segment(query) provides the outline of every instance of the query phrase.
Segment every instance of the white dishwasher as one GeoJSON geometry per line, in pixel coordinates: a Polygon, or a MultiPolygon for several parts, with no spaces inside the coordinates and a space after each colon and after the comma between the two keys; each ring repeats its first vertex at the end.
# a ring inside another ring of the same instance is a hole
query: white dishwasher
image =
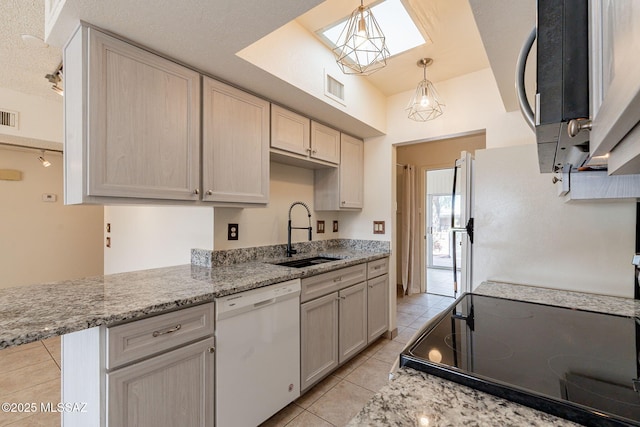
{"type": "Polygon", "coordinates": [[[216,427],[253,427],[261,423],[300,396],[300,279],[285,282],[216,299],[216,370],[215,375],[216,427]]]}

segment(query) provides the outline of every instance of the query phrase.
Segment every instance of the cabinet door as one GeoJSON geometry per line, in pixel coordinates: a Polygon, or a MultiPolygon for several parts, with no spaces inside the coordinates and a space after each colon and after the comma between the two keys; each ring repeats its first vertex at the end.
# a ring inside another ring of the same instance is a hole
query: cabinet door
{"type": "Polygon", "coordinates": [[[359,140],[348,135],[341,134],[341,164],[339,169],[340,177],[340,208],[363,208],[363,199],[364,185],[363,181],[364,167],[364,144],[362,140],[359,140]]]}
{"type": "Polygon", "coordinates": [[[368,342],[370,343],[388,330],[388,299],[389,295],[388,276],[386,274],[367,281],[367,299],[368,317],[367,324],[368,342]]]}
{"type": "Polygon", "coordinates": [[[217,202],[266,204],[268,200],[269,180],[269,102],[204,76],[203,86],[203,200],[217,202]]]}
{"type": "Polygon", "coordinates": [[[340,132],[336,130],[312,121],[311,124],[311,157],[317,159],[337,164],[340,163],[340,132]]]}
{"type": "Polygon", "coordinates": [[[214,423],[214,398],[213,394],[214,380],[214,371],[213,338],[210,338],[130,366],[107,373],[107,426],[112,427],[171,427],[175,426],[194,427],[212,427],[214,423]]]}
{"type": "Polygon", "coordinates": [[[608,161],[610,174],[621,174],[640,173],[640,127],[636,125],[640,122],[640,65],[640,28],[635,24],[640,18],[640,4],[635,0],[599,0],[590,2],[591,49],[590,53],[591,73],[591,113],[593,121],[590,139],[590,152],[592,156],[601,156],[610,153],[608,161]]]}
{"type": "Polygon", "coordinates": [[[200,145],[200,78],[198,73],[97,31],[89,28],[88,111],[88,152],[87,195],[102,196],[194,200],[198,200],[197,190],[200,177],[199,161],[200,145]]]}
{"type": "Polygon", "coordinates": [[[271,147],[306,156],[310,154],[310,119],[292,112],[276,105],[271,104],[271,147]]]}
{"type": "Polygon", "coordinates": [[[366,281],[342,290],[339,293],[340,302],[339,309],[339,363],[343,363],[358,353],[367,345],[367,292],[366,281]]]}
{"type": "Polygon", "coordinates": [[[301,304],[301,391],[304,391],[323,378],[338,366],[338,292],[301,304]]]}

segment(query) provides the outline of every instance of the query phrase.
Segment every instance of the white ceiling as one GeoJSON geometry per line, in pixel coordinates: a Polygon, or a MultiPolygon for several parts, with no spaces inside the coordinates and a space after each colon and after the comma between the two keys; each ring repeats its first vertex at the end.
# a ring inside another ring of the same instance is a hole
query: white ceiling
{"type": "MultiPolygon", "coordinates": [[[[422,33],[427,35],[431,42],[390,58],[386,67],[366,78],[384,94],[388,96],[414,89],[422,78],[422,70],[416,65],[419,59],[429,57],[435,61],[427,70],[429,80],[436,82],[453,78],[489,67],[489,63],[480,38],[468,0],[402,0],[405,6],[422,33]]],[[[361,3],[357,0],[327,0],[297,19],[300,24],[313,34],[349,15],[361,3]]],[[[392,36],[385,34],[387,38],[392,36]]]]}
{"type": "MultiPolygon", "coordinates": [[[[0,0],[0,8],[2,15],[0,26],[0,86],[29,94],[42,96],[62,103],[62,98],[50,89],[51,85],[43,76],[53,73],[61,62],[61,48],[53,46],[33,46],[23,41],[20,34],[28,34],[44,39],[44,0],[0,0]]],[[[0,99],[0,107],[9,108],[10,106],[3,105],[0,99]]]]}
{"type": "MultiPolygon", "coordinates": [[[[359,5],[359,0],[271,0],[267,2],[228,0],[110,0],[65,0],[64,6],[74,21],[83,20],[132,40],[227,81],[328,123],[338,125],[347,132],[363,137],[379,135],[380,131],[355,119],[238,57],[236,53],[288,22],[296,19],[311,32],[328,25],[348,14],[359,5]]],[[[412,89],[422,77],[415,63],[421,57],[432,57],[435,63],[428,70],[428,78],[436,82],[469,73],[492,65],[506,105],[510,105],[507,87],[513,87],[513,73],[509,70],[517,56],[510,51],[524,39],[519,33],[528,31],[535,16],[535,0],[403,0],[421,29],[427,32],[433,43],[391,58],[387,67],[367,78],[385,94],[389,95],[412,89]],[[474,12],[479,21],[480,33],[474,19],[474,12]]],[[[53,99],[59,99],[43,76],[55,70],[61,58],[60,48],[69,33],[55,27],[47,40],[52,46],[45,48],[27,47],[19,36],[24,33],[44,37],[44,0],[0,0],[0,7],[4,14],[0,30],[0,86],[53,99]]]]}

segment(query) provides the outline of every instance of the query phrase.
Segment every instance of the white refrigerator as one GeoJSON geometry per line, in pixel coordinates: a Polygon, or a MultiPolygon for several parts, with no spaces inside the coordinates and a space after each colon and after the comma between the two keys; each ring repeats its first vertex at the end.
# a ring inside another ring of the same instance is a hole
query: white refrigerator
{"type": "Polygon", "coordinates": [[[472,204],[474,223],[473,255],[466,262],[474,268],[470,277],[471,289],[488,280],[626,297],[633,297],[634,269],[631,263],[635,248],[636,199],[613,202],[590,201],[566,202],[552,182],[553,174],[540,174],[535,144],[475,151],[473,170],[474,192],[472,204]]]}

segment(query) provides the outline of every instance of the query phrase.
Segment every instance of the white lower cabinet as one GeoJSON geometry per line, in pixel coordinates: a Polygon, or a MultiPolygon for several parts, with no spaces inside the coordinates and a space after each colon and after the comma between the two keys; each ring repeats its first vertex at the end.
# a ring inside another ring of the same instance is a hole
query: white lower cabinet
{"type": "MultiPolygon", "coordinates": [[[[301,392],[305,391],[362,351],[370,343],[387,331],[388,320],[388,275],[379,276],[372,280],[366,281],[367,265],[366,263],[303,279],[301,301],[305,301],[301,306],[301,388],[301,392]]],[[[372,271],[386,272],[387,264],[386,259],[369,263],[372,271]]]]}
{"type": "Polygon", "coordinates": [[[303,304],[301,306],[301,391],[304,391],[334,370],[338,365],[338,292],[330,294],[303,304]]]}
{"type": "Polygon", "coordinates": [[[214,338],[209,338],[204,340],[114,371],[106,375],[107,397],[107,425],[122,427],[171,427],[175,426],[188,427],[212,427],[214,423],[214,400],[213,395],[214,373],[214,338]]]}
{"type": "Polygon", "coordinates": [[[367,304],[368,312],[367,327],[368,343],[373,342],[388,330],[389,288],[388,284],[389,280],[387,274],[368,280],[367,285],[367,304]]]}
{"type": "Polygon", "coordinates": [[[343,363],[361,351],[367,344],[367,291],[366,282],[361,283],[339,291],[339,362],[343,363]]]}
{"type": "Polygon", "coordinates": [[[213,427],[215,422],[214,405],[214,304],[210,303],[191,307],[111,327],[100,326],[68,334],[62,336],[62,402],[83,404],[82,411],[62,412],[62,424],[67,427],[213,427]]]}

